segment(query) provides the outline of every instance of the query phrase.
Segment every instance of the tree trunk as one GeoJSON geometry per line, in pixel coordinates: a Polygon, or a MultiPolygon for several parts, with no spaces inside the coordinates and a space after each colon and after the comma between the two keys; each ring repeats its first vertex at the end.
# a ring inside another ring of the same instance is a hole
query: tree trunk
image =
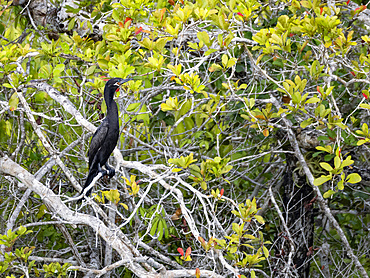
{"type": "MultiPolygon", "coordinates": [[[[313,209],[314,196],[312,188],[307,182],[304,173],[301,173],[297,165],[297,159],[292,155],[287,155],[287,159],[288,169],[285,175],[283,185],[283,190],[284,218],[290,233],[292,241],[294,244],[294,250],[292,258],[292,265],[289,266],[285,265],[289,262],[288,255],[291,250],[291,241],[287,237],[286,233],[280,233],[280,243],[277,247],[278,249],[277,256],[280,260],[277,262],[276,269],[283,269],[290,268],[290,274],[302,278],[308,278],[310,270],[310,258],[313,247],[314,218],[313,209]]],[[[276,277],[285,276],[287,272],[283,270],[283,272],[276,277]]]]}

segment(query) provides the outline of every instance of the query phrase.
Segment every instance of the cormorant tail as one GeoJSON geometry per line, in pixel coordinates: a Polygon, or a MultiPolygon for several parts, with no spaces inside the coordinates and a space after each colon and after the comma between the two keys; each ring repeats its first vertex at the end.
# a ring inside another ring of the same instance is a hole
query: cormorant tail
{"type": "MultiPolygon", "coordinates": [[[[98,169],[92,168],[90,168],[89,173],[84,186],[83,189],[84,190],[80,193],[82,194],[85,189],[86,188],[90,185],[93,180],[98,174],[99,173],[98,169]]],[[[91,194],[92,188],[91,188],[86,192],[85,196],[89,196],[91,194]]]]}

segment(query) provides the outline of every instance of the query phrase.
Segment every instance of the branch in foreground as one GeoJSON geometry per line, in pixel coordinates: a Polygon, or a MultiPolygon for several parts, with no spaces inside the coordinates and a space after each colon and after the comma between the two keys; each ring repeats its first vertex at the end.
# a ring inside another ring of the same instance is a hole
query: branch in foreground
{"type": "Polygon", "coordinates": [[[39,195],[42,200],[53,212],[57,216],[59,216],[71,224],[81,224],[89,226],[109,244],[116,250],[123,260],[127,260],[125,266],[140,277],[155,277],[159,274],[154,269],[147,264],[142,265],[134,261],[137,253],[139,252],[131,246],[130,243],[126,242],[125,235],[118,229],[110,229],[99,219],[90,215],[86,215],[81,213],[75,212],[69,209],[54,192],[35,179],[35,177],[19,165],[7,157],[0,157],[0,172],[15,177],[34,192],[39,195]]]}

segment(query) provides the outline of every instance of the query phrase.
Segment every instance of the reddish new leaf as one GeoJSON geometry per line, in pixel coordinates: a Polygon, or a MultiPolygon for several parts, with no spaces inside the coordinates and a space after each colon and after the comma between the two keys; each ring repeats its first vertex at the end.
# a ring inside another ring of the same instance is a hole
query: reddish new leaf
{"type": "Polygon", "coordinates": [[[180,247],[176,250],[183,256],[184,256],[184,252],[182,248],[180,247]]]}
{"type": "Polygon", "coordinates": [[[133,21],[132,20],[130,17],[126,17],[125,21],[123,22],[125,23],[129,21],[133,21]]]}
{"type": "Polygon", "coordinates": [[[199,235],[198,239],[201,243],[202,244],[206,244],[205,240],[200,236],[199,235]]]}
{"type": "Polygon", "coordinates": [[[161,16],[160,21],[162,21],[166,11],[166,8],[163,8],[160,13],[161,13],[161,16]]]}
{"type": "Polygon", "coordinates": [[[220,192],[220,197],[222,197],[224,193],[224,188],[222,188],[220,192]]]}
{"type": "Polygon", "coordinates": [[[200,278],[200,272],[199,268],[196,268],[195,274],[196,278],[200,278]]]}
{"type": "Polygon", "coordinates": [[[108,81],[110,79],[108,77],[104,76],[100,76],[101,79],[105,81],[108,81]]]}
{"type": "Polygon", "coordinates": [[[317,90],[320,94],[321,95],[322,95],[321,88],[320,86],[317,86],[317,90]]]}
{"type": "Polygon", "coordinates": [[[190,256],[191,252],[191,247],[188,247],[185,254],[185,258],[188,258],[186,257],[190,256]]]}
{"type": "Polygon", "coordinates": [[[355,9],[356,10],[354,11],[359,13],[363,11],[367,8],[365,5],[363,5],[355,9]]]}
{"type": "Polygon", "coordinates": [[[142,32],[143,28],[141,26],[139,29],[138,27],[135,31],[135,35],[137,35],[142,32]]]}

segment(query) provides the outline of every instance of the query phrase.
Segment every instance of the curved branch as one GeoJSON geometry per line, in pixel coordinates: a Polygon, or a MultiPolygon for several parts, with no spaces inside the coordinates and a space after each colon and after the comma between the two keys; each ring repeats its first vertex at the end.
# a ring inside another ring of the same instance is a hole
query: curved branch
{"type": "Polygon", "coordinates": [[[0,172],[14,177],[19,180],[30,189],[34,192],[39,195],[42,200],[52,211],[55,215],[67,221],[71,224],[80,224],[89,226],[119,253],[122,259],[127,261],[124,265],[133,272],[140,277],[155,277],[157,274],[153,268],[146,264],[141,265],[140,263],[135,262],[137,251],[134,247],[132,247],[125,235],[118,229],[111,229],[106,226],[103,221],[93,216],[75,212],[69,209],[53,191],[42,184],[31,174],[19,165],[7,157],[0,157],[0,172]]]}

